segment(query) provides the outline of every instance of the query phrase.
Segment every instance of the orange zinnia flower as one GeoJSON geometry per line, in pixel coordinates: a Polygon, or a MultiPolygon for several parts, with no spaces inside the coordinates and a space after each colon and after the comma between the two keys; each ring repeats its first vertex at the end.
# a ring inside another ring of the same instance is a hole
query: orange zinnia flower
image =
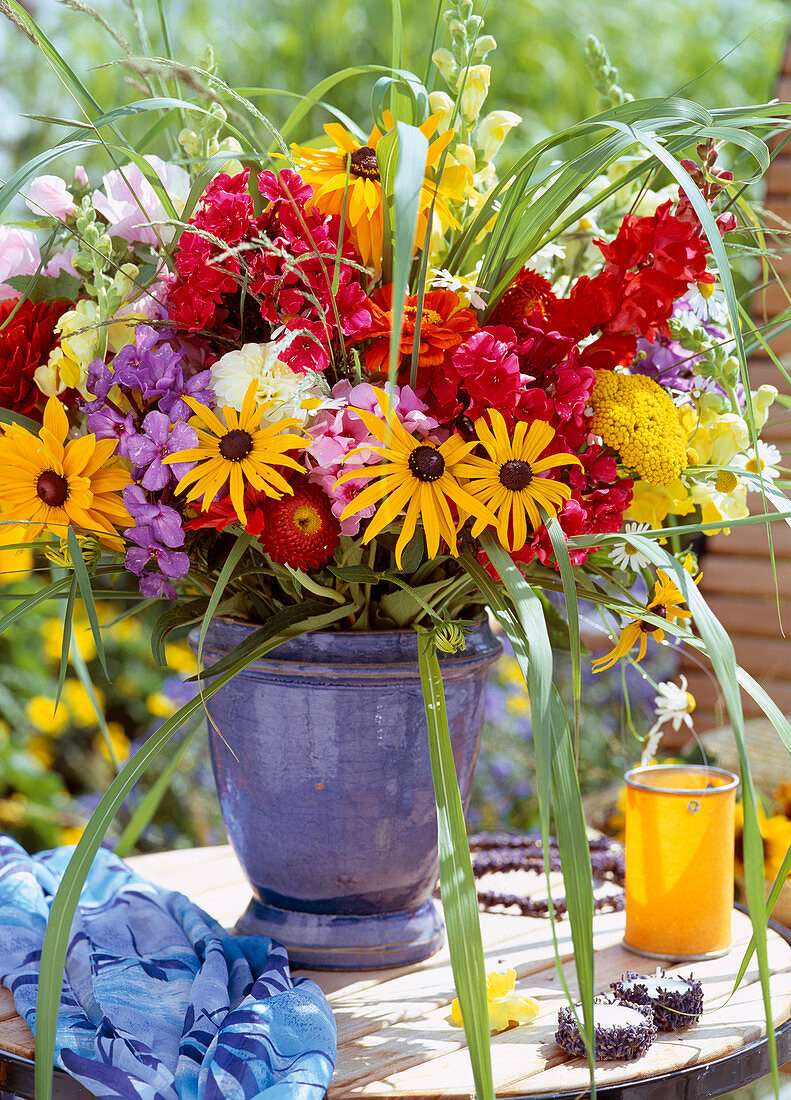
{"type": "Polygon", "coordinates": [[[549,303],[556,298],[549,281],[532,269],[524,267],[507,289],[491,314],[489,324],[506,325],[518,330],[520,323],[529,319],[534,310],[538,309],[545,315],[549,303]]]}
{"type": "MultiPolygon", "coordinates": [[[[425,368],[441,365],[448,353],[460,345],[479,328],[475,310],[463,307],[458,295],[448,290],[433,290],[424,294],[419,347],[419,365],[425,368]]],[[[389,343],[392,326],[392,283],[374,292],[368,304],[371,314],[371,324],[356,338],[360,341],[374,339],[365,355],[366,369],[373,378],[384,377],[388,372],[389,343]]],[[[412,355],[417,307],[417,296],[407,297],[399,349],[402,357],[412,355]]]]}

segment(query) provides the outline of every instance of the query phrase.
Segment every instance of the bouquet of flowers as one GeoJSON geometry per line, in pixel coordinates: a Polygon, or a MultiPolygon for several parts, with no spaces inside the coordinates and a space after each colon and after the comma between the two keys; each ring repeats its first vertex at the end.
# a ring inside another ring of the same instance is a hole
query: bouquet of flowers
{"type": "MultiPolygon", "coordinates": [[[[569,729],[554,688],[547,616],[556,627],[558,598],[565,598],[567,640],[579,684],[579,597],[607,615],[614,644],[595,669],[644,657],[648,638],[679,637],[709,656],[724,687],[737,740],[742,727],[737,681],[753,693],[791,745],[791,731],[769,698],[735,664],[732,647],[695,587],[698,568],[687,537],[789,512],[776,481],[779,456],[758,437],[777,390],[749,386],[744,341],[764,342],[739,311],[726,246],[762,239],[741,183],[770,163],[764,136],[783,128],[783,105],[709,111],[683,100],[630,101],[611,80],[609,109],[563,134],[543,140],[499,176],[496,155],[519,117],[508,111],[483,112],[494,45],[468,0],[451,0],[443,12],[452,48],[433,42],[429,87],[406,69],[382,67],[372,93],[372,123],[361,127],[310,91],[279,133],[207,63],[190,69],[162,59],[127,60],[153,92],[115,111],[102,113],[19,5],[7,0],[11,15],[48,54],[90,122],[24,166],[0,190],[0,210],[21,194],[33,218],[0,227],[0,514],[4,543],[39,547],[54,568],[53,581],[29,600],[66,596],[65,653],[74,601],[82,598],[102,656],[94,599],[127,573],[145,600],[168,600],[152,637],[158,654],[170,629],[227,615],[267,627],[257,648],[245,647],[141,749],[114,781],[77,848],[45,954],[50,965],[62,964],[75,891],[119,803],[174,730],[235,672],[283,640],[307,630],[417,629],[426,679],[439,678],[436,650],[462,647],[468,622],[488,606],[507,632],[530,694],[542,831],[548,833],[552,795],[583,991],[593,989],[590,921],[572,899],[590,897],[589,866],[569,729]],[[180,124],[170,159],[139,151],[124,136],[125,119],[148,113],[180,124]],[[113,167],[93,184],[80,167],[67,179],[44,171],[60,157],[90,145],[105,148],[113,167]],[[297,145],[289,139],[315,105],[335,119],[297,145]],[[180,94],[161,95],[150,74],[178,83],[180,94]],[[727,145],[740,181],[718,159],[727,145]]],[[[450,920],[451,950],[480,1096],[492,1095],[487,1051],[475,1022],[486,1017],[481,950],[462,953],[450,920]]],[[[472,883],[464,834],[449,816],[439,827],[463,887],[444,889],[445,905],[462,912],[472,883]]],[[[754,797],[744,752],[745,852],[761,851],[754,797]]],[[[763,876],[746,861],[748,897],[757,927],[763,918],[763,876]]],[[[448,745],[441,704],[428,712],[430,738],[448,745]]],[[[445,804],[458,803],[458,788],[439,777],[445,804]]],[[[24,598],[0,623],[3,629],[26,610],[24,598]]]]}

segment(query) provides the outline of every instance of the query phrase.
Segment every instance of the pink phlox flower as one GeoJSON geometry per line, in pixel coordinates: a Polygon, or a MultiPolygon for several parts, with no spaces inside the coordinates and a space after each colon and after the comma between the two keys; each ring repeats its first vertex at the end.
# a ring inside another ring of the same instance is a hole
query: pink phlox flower
{"type": "MultiPolygon", "coordinates": [[[[365,484],[365,479],[352,479],[340,485],[335,484],[341,473],[368,465],[378,457],[372,448],[381,445],[370,433],[360,417],[353,410],[359,408],[381,416],[374,387],[366,382],[354,386],[346,379],[336,384],[332,391],[333,407],[321,409],[309,429],[312,441],[305,453],[309,481],[320,486],[331,500],[333,513],[338,519],[347,504],[365,484]]],[[[394,412],[407,431],[423,437],[437,427],[437,421],[426,413],[426,406],[409,386],[393,387],[391,399],[394,412]]],[[[358,533],[361,522],[374,514],[376,508],[372,506],[341,522],[342,534],[354,536],[358,533]]]]}

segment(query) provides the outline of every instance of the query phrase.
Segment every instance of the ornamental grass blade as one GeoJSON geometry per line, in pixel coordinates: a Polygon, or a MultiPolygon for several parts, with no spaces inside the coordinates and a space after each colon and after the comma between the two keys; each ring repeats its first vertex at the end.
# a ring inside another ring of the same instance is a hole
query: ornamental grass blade
{"type": "Polygon", "coordinates": [[[552,544],[562,581],[564,598],[566,603],[566,620],[568,628],[570,653],[571,659],[574,714],[574,739],[576,747],[579,737],[579,727],[581,688],[581,645],[579,623],[579,611],[573,571],[565,536],[557,518],[550,518],[546,525],[552,544]]]}
{"type": "Polygon", "coordinates": [[[19,27],[44,55],[67,89],[69,89],[77,102],[90,112],[101,110],[99,104],[52,43],[38,26],[24,7],[15,0],[0,0],[0,12],[19,27]]]}
{"type": "Polygon", "coordinates": [[[354,614],[358,608],[353,602],[324,613],[326,602],[310,599],[294,605],[288,605],[268,618],[266,625],[255,631],[214,664],[186,679],[189,683],[224,673],[229,668],[238,666],[239,661],[244,661],[242,668],[270,649],[270,639],[275,635],[283,642],[304,633],[321,630],[354,614]]]}
{"type": "MultiPolygon", "coordinates": [[[[42,603],[65,592],[70,588],[71,579],[67,577],[53,582],[22,600],[9,612],[0,619],[0,635],[30,610],[42,603]]],[[[9,598],[18,599],[17,594],[12,594],[9,598]]]]}
{"type": "Polygon", "coordinates": [[[770,987],[763,870],[764,860],[763,846],[758,819],[758,801],[751,774],[739,685],[740,678],[733,645],[725,629],[708,606],[689,574],[677,560],[651,540],[642,536],[630,534],[630,540],[653,564],[666,570],[683,594],[703,643],[701,647],[710,660],[724,697],[740,761],[744,822],[743,842],[745,875],[745,891],[755,944],[762,990],[773,1084],[777,1096],[779,1089],[776,1041],[774,1031],[770,987]]]}
{"type": "Polygon", "coordinates": [[[202,715],[188,728],[180,745],[168,763],[134,811],[115,848],[115,853],[123,858],[129,855],[144,830],[152,820],[170,784],[197,732],[203,725],[202,715]]]}
{"type": "Polygon", "coordinates": [[[255,537],[246,530],[239,534],[224,563],[216,582],[202,621],[199,637],[197,657],[199,667],[202,659],[203,648],[207,632],[227,585],[238,563],[253,542],[255,537]]]}
{"type": "Polygon", "coordinates": [[[427,722],[430,760],[436,801],[441,892],[454,980],[461,1009],[478,1100],[494,1100],[488,1006],[477,896],[470,856],[463,810],[452,749],[440,666],[428,633],[421,631],[418,636],[419,667],[427,722]]]}
{"type": "Polygon", "coordinates": [[[58,680],[55,702],[56,709],[62,693],[67,671],[71,644],[73,621],[73,613],[77,590],[77,581],[76,574],[71,574],[67,601],[63,616],[63,632],[58,680]]]}
{"type": "Polygon", "coordinates": [[[97,652],[97,656],[105,676],[109,680],[103,641],[98,619],[90,578],[79,541],[73,527],[69,527],[67,535],[67,544],[74,572],[89,622],[97,652]]]}
{"type": "Polygon", "coordinates": [[[0,423],[7,424],[17,424],[33,434],[37,436],[41,429],[41,425],[24,415],[4,408],[0,408],[0,423]]]}
{"type": "Polygon", "coordinates": [[[380,165],[383,199],[386,204],[392,229],[392,323],[389,354],[389,380],[392,385],[396,383],[400,358],[399,350],[404,317],[405,298],[407,294],[420,204],[420,197],[429,145],[428,140],[419,128],[398,120],[394,129],[381,139],[377,147],[377,157],[381,156],[380,165]]]}
{"type": "MultiPolygon", "coordinates": [[[[528,690],[536,765],[536,787],[548,885],[548,860],[550,825],[550,808],[554,806],[554,816],[574,949],[574,960],[583,1017],[579,1027],[585,1042],[591,1077],[591,1096],[595,1095],[593,1048],[594,961],[592,924],[594,908],[589,849],[573,752],[562,703],[553,682],[553,655],[541,601],[492,533],[488,531],[481,536],[481,544],[505,587],[516,617],[507,627],[510,641],[517,637],[519,648],[514,650],[528,690]]],[[[555,938],[557,972],[562,973],[555,938]]]]}
{"type": "MultiPolygon", "coordinates": [[[[94,858],[119,809],[139,779],[179,729],[203,708],[205,700],[210,698],[248,664],[250,660],[241,658],[167,720],[141,747],[115,778],[95,809],[75,850],[52,902],[41,957],[36,1015],[35,1100],[51,1100],[57,1021],[71,929],[80,895],[94,858]]],[[[307,619],[300,630],[294,627],[291,637],[318,628],[313,620],[307,619]]],[[[260,647],[261,652],[274,649],[284,638],[275,635],[260,647]]]]}
{"type": "MultiPolygon", "coordinates": [[[[569,913],[580,997],[583,1008],[583,1019],[578,1021],[586,1047],[591,1078],[591,1098],[596,1094],[592,1053],[593,970],[594,964],[592,937],[593,898],[589,852],[579,791],[562,704],[554,686],[545,687],[537,683],[535,697],[546,701],[546,708],[540,724],[531,696],[531,719],[536,747],[536,781],[548,893],[551,899],[548,854],[550,804],[554,803],[557,832],[569,913]]],[[[511,561],[495,540],[486,534],[494,553],[488,552],[493,565],[508,575],[511,588],[500,573],[506,588],[505,593],[472,555],[460,554],[460,563],[471,577],[506,633],[528,690],[533,680],[542,674],[533,664],[532,642],[546,632],[540,602],[511,561]],[[523,606],[521,617],[511,590],[520,587],[510,573],[512,568],[532,598],[523,606]],[[496,566],[494,556],[505,559],[496,566]]],[[[573,1002],[561,963],[553,908],[549,906],[550,927],[554,948],[556,969],[561,986],[569,1002],[573,1002]]],[[[537,648],[536,657],[545,679],[548,668],[551,676],[551,657],[547,660],[548,639],[537,648]]]]}

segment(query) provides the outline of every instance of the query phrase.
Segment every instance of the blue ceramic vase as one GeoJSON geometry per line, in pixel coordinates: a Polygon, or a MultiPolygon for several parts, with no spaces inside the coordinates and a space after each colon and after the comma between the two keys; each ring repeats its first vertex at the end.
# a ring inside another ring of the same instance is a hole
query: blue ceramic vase
{"type": "MultiPolygon", "coordinates": [[[[212,763],[228,837],[251,884],[254,898],[237,925],[239,933],[268,935],[286,945],[293,964],[328,969],[367,969],[402,965],[426,958],[442,946],[444,931],[433,896],[438,876],[436,814],[417,656],[417,634],[410,632],[311,633],[285,643],[240,673],[207,702],[212,763]]],[[[468,636],[464,652],[440,656],[454,754],[462,798],[468,801],[483,721],[487,671],[502,649],[484,621],[468,636]]],[[[250,633],[252,625],[219,619],[210,626],[204,648],[204,664],[212,664],[250,633]]]]}

